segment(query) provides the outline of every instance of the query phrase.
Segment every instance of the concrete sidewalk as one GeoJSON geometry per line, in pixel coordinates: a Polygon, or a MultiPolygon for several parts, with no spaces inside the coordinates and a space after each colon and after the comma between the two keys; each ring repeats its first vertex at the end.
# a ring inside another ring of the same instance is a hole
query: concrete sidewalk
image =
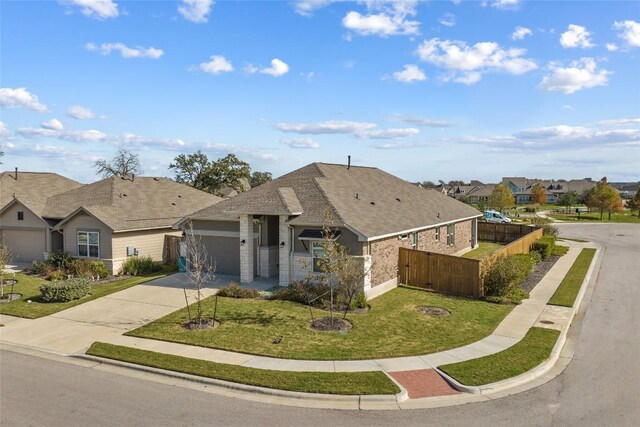
{"type": "Polygon", "coordinates": [[[593,245],[567,241],[570,250],[557,262],[532,291],[529,298],[510,312],[491,335],[479,341],[460,348],[419,356],[353,361],[323,361],[280,359],[188,345],[119,335],[109,336],[105,342],[146,350],[222,363],[269,370],[319,372],[342,372],[375,371],[393,372],[432,369],[438,366],[482,357],[502,351],[520,341],[532,326],[562,330],[567,328],[573,312],[572,308],[548,306],[547,303],[584,247],[593,247],[593,245]]]}

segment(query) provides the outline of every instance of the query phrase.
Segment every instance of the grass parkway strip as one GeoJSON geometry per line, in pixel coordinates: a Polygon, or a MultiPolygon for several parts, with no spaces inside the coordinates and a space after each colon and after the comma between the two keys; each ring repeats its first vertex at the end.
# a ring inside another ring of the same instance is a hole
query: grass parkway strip
{"type": "Polygon", "coordinates": [[[549,357],[561,331],[536,327],[532,327],[521,341],[505,350],[488,356],[457,363],[439,366],[439,369],[446,373],[461,383],[470,386],[479,386],[500,381],[520,375],[536,367],[549,357]]]}
{"type": "Polygon", "coordinates": [[[596,249],[588,248],[584,248],[581,252],[569,271],[550,300],[548,304],[568,307],[572,307],[578,294],[596,251],[596,249]]]}
{"type": "Polygon", "coordinates": [[[393,395],[400,392],[399,387],[381,371],[369,372],[297,372],[266,370],[212,362],[109,344],[96,342],[87,350],[86,354],[141,365],[232,382],[275,389],[300,392],[346,395],[393,395]]]}
{"type": "MultiPolygon", "coordinates": [[[[46,281],[40,277],[18,273],[15,278],[19,281],[15,288],[14,292],[22,294],[21,298],[15,300],[8,303],[0,304],[0,314],[8,315],[32,319],[47,316],[58,312],[96,299],[128,288],[136,285],[166,276],[172,273],[173,269],[165,268],[163,271],[146,275],[137,276],[105,283],[95,284],[91,285],[91,294],[80,299],[62,303],[48,303],[40,302],[40,285],[46,281]]],[[[7,287],[4,292],[8,292],[7,287]]]]}

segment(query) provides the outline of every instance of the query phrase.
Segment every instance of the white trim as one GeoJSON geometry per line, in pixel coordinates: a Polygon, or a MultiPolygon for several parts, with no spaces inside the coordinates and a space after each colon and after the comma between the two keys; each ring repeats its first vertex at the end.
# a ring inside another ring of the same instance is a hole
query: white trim
{"type": "Polygon", "coordinates": [[[367,291],[365,291],[366,296],[368,301],[379,296],[397,287],[399,279],[400,278],[396,277],[381,284],[372,287],[367,291]]]}
{"type": "Polygon", "coordinates": [[[471,217],[461,218],[449,221],[416,228],[405,230],[400,231],[368,238],[362,241],[368,241],[368,242],[382,239],[395,236],[402,234],[429,229],[449,224],[461,222],[470,220],[476,218],[484,216],[480,212],[479,214],[471,217]]]}
{"type": "MultiPolygon", "coordinates": [[[[229,231],[207,230],[192,230],[193,235],[201,236],[222,237],[236,238],[240,238],[240,231],[229,231]]],[[[257,232],[253,233],[254,238],[258,238],[260,234],[257,232]]],[[[191,233],[191,230],[186,230],[185,233],[191,233]]]]}

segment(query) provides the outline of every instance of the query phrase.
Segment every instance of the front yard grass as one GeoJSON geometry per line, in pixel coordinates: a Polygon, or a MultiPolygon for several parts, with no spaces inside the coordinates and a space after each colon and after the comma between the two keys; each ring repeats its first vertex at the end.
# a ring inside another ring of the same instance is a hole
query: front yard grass
{"type": "MultiPolygon", "coordinates": [[[[309,326],[311,321],[309,307],[288,301],[245,300],[226,298],[218,298],[218,315],[221,325],[214,329],[204,330],[188,330],[182,327],[188,320],[187,308],[181,309],[158,320],[127,333],[127,335],[273,357],[310,360],[347,360],[383,358],[426,354],[459,347],[479,340],[489,335],[511,310],[513,306],[487,303],[479,300],[447,296],[413,288],[399,287],[380,296],[370,302],[371,308],[367,313],[347,315],[347,319],[352,322],[353,328],[346,334],[313,331],[309,326]],[[419,313],[415,308],[419,306],[436,306],[448,310],[451,314],[445,317],[437,317],[419,313]]],[[[204,301],[208,316],[213,311],[213,298],[204,301]]],[[[329,316],[328,312],[313,309],[314,318],[329,316]]]]}
{"type": "MultiPolygon", "coordinates": [[[[46,281],[38,276],[18,273],[15,276],[19,283],[15,285],[14,292],[22,295],[20,298],[7,303],[0,303],[0,314],[8,315],[32,319],[49,315],[128,288],[141,283],[163,277],[175,271],[174,266],[163,266],[163,270],[159,272],[141,276],[132,277],[105,283],[91,285],[91,293],[87,296],[80,299],[64,303],[47,303],[41,302],[40,285],[46,281]],[[27,302],[29,299],[31,303],[27,302]]],[[[4,292],[6,293],[11,291],[10,286],[4,286],[4,292]]],[[[4,274],[4,279],[13,278],[13,275],[4,274]]]]}
{"type": "Polygon", "coordinates": [[[582,213],[578,216],[577,214],[562,214],[556,213],[547,215],[550,217],[557,220],[572,222],[605,222],[628,223],[640,223],[640,218],[626,211],[621,213],[615,213],[611,215],[611,219],[608,219],[608,214],[605,212],[601,221],[599,212],[582,213]]]}
{"type": "Polygon", "coordinates": [[[498,243],[488,242],[479,242],[478,247],[462,255],[463,258],[476,259],[480,259],[502,248],[504,245],[498,243]]]}
{"type": "Polygon", "coordinates": [[[322,393],[346,395],[392,395],[400,392],[398,386],[381,371],[361,372],[301,372],[266,370],[219,363],[160,353],[104,343],[96,342],[87,350],[86,354],[147,366],[194,375],[250,385],[290,391],[313,393],[322,393]]]}
{"type": "Polygon", "coordinates": [[[500,381],[520,375],[536,367],[549,357],[560,333],[558,330],[532,327],[523,339],[515,345],[497,353],[479,358],[457,363],[439,366],[440,369],[461,383],[470,386],[479,386],[500,381]]]}
{"type": "Polygon", "coordinates": [[[584,248],[578,256],[576,260],[552,297],[549,301],[549,304],[570,307],[572,307],[574,303],[596,251],[596,249],[588,248],[584,248]]]}

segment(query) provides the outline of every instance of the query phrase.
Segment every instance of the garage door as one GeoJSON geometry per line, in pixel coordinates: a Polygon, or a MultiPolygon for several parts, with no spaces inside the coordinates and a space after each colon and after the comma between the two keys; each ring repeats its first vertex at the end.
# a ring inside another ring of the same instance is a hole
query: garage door
{"type": "Polygon", "coordinates": [[[216,273],[230,275],[240,275],[240,250],[239,239],[234,237],[208,237],[203,236],[202,240],[209,256],[215,262],[216,268],[216,273]]]}
{"type": "Polygon", "coordinates": [[[32,260],[42,261],[46,250],[45,234],[45,230],[1,230],[2,238],[3,243],[7,245],[15,259],[14,262],[24,263],[34,261],[32,260]]]}

